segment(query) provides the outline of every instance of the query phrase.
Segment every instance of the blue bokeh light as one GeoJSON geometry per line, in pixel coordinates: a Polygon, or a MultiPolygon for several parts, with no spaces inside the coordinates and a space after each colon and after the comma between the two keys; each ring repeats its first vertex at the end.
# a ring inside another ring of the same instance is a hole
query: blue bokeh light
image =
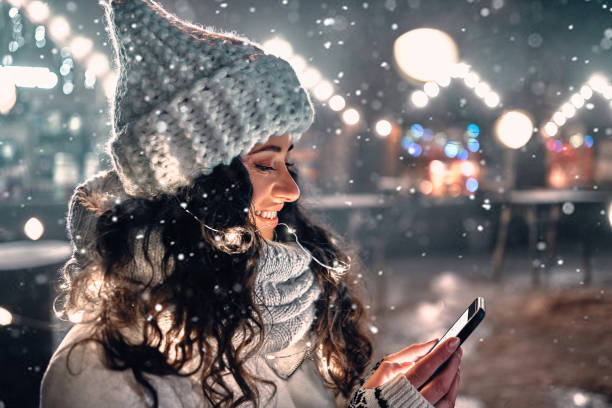
{"type": "Polygon", "coordinates": [[[412,142],[409,145],[407,150],[410,155],[414,157],[418,157],[420,156],[422,152],[422,148],[418,143],[412,142]]]}
{"type": "Polygon", "coordinates": [[[412,142],[410,138],[411,137],[405,136],[401,138],[401,145],[404,150],[408,150],[409,148],[410,143],[412,142]]]}
{"type": "Polygon", "coordinates": [[[470,135],[471,137],[475,138],[479,136],[480,130],[479,126],[473,123],[472,123],[467,126],[467,131],[470,135]]]}
{"type": "Polygon", "coordinates": [[[474,138],[470,138],[468,141],[467,146],[470,152],[478,152],[480,148],[480,144],[478,140],[474,138]]]}
{"type": "Polygon", "coordinates": [[[469,155],[468,151],[464,149],[460,149],[460,150],[456,157],[460,160],[467,160],[469,156],[469,155]]]}
{"type": "Polygon", "coordinates": [[[473,193],[474,192],[478,190],[479,185],[478,181],[474,178],[471,178],[471,177],[466,180],[466,187],[468,191],[473,193]]]}
{"type": "Polygon", "coordinates": [[[423,131],[423,140],[428,141],[432,141],[434,137],[434,133],[432,129],[428,128],[425,128],[423,131]]]}
{"type": "Polygon", "coordinates": [[[422,137],[424,133],[424,129],[421,124],[416,123],[411,126],[410,131],[411,135],[415,138],[418,139],[422,137]]]}
{"type": "Polygon", "coordinates": [[[459,147],[458,143],[452,141],[448,141],[444,147],[444,152],[447,157],[452,158],[456,157],[459,152],[459,147]]]}
{"type": "Polygon", "coordinates": [[[584,144],[587,148],[591,148],[593,146],[594,140],[592,136],[590,135],[586,135],[584,139],[584,144]]]}

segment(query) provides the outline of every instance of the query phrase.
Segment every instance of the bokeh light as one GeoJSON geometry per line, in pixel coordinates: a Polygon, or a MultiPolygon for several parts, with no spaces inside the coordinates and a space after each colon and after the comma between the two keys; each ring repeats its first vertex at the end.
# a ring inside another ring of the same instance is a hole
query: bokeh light
{"type": "Polygon", "coordinates": [[[320,81],[322,77],[320,72],[316,68],[310,67],[304,71],[300,77],[300,80],[304,87],[309,88],[313,87],[320,81]]]}
{"type": "Polygon", "coordinates": [[[576,109],[573,105],[569,103],[565,103],[562,107],[561,110],[563,114],[566,118],[572,118],[576,113],[576,109]]]}
{"type": "Polygon", "coordinates": [[[358,111],[354,108],[350,108],[346,110],[342,113],[342,118],[345,124],[350,125],[354,125],[358,123],[360,119],[360,115],[358,111]]]}
{"type": "Polygon", "coordinates": [[[438,85],[434,82],[429,81],[431,82],[427,82],[424,86],[424,91],[428,97],[435,97],[439,95],[440,89],[438,85]]]}
{"type": "Polygon", "coordinates": [[[480,133],[480,129],[479,126],[473,123],[472,123],[467,126],[467,131],[470,135],[472,137],[476,138],[478,137],[480,133]]]}
{"type": "Polygon", "coordinates": [[[479,185],[478,181],[474,178],[468,178],[466,181],[466,189],[470,192],[476,192],[478,189],[479,185]]]}
{"type": "Polygon", "coordinates": [[[411,97],[411,101],[417,108],[421,108],[425,107],[428,103],[429,99],[427,95],[424,91],[418,90],[417,90],[412,93],[411,97]]]}
{"type": "Polygon", "coordinates": [[[70,43],[70,51],[72,55],[78,60],[85,58],[91,52],[93,48],[93,42],[91,39],[81,36],[76,36],[70,43]]]}
{"type": "Polygon", "coordinates": [[[566,123],[566,119],[565,115],[561,112],[555,112],[555,114],[553,114],[553,120],[557,126],[562,126],[566,123]]]}
{"type": "Polygon", "coordinates": [[[458,50],[452,38],[447,34],[440,30],[429,28],[419,28],[405,33],[396,39],[394,46],[394,58],[401,72],[410,77],[422,82],[439,80],[444,81],[450,75],[451,69],[458,61],[458,50]]]}
{"type": "Polygon", "coordinates": [[[451,141],[450,141],[445,144],[444,148],[444,152],[447,157],[452,158],[456,157],[459,152],[459,147],[458,143],[451,141]]]}
{"type": "Polygon", "coordinates": [[[26,12],[30,20],[35,23],[41,23],[45,21],[49,16],[50,13],[49,6],[45,3],[41,1],[35,0],[28,3],[26,7],[26,12]]]}
{"type": "Polygon", "coordinates": [[[103,53],[96,52],[91,55],[88,59],[86,63],[87,70],[93,74],[98,77],[102,76],[107,73],[110,69],[110,64],[108,58],[103,53]]]}
{"type": "Polygon", "coordinates": [[[553,137],[558,133],[558,127],[555,123],[551,122],[548,122],[544,127],[544,131],[546,135],[546,136],[553,137]]]}
{"type": "Polygon", "coordinates": [[[0,114],[6,114],[11,111],[16,103],[17,99],[17,91],[16,86],[12,78],[8,75],[4,69],[0,68],[0,114]]]}
{"type": "Polygon", "coordinates": [[[583,135],[579,133],[577,133],[569,137],[569,144],[574,148],[578,148],[581,146],[582,146],[584,139],[583,135]]]}
{"type": "Polygon", "coordinates": [[[462,161],[467,160],[469,156],[469,152],[465,149],[461,149],[460,147],[458,154],[456,156],[457,159],[462,161]]]}
{"type": "Polygon", "coordinates": [[[478,140],[473,138],[472,138],[468,140],[467,145],[469,151],[474,152],[478,152],[480,148],[480,144],[478,140]]]}
{"type": "Polygon", "coordinates": [[[313,92],[314,96],[320,101],[325,101],[331,97],[334,91],[332,84],[326,80],[321,81],[314,87],[313,92]]]}
{"type": "Polygon", "coordinates": [[[44,231],[44,226],[39,219],[35,217],[31,217],[24,225],[24,232],[27,237],[32,240],[38,240],[43,235],[44,231]]]}
{"type": "Polygon", "coordinates": [[[488,92],[484,99],[486,105],[490,108],[494,108],[498,106],[500,102],[500,98],[498,94],[493,91],[489,91],[491,92],[488,92]]]}
{"type": "Polygon", "coordinates": [[[385,120],[381,120],[377,121],[375,126],[375,130],[378,136],[383,137],[385,137],[391,134],[392,129],[392,125],[389,121],[385,120]]]}
{"type": "Polygon", "coordinates": [[[0,326],[7,326],[12,324],[13,320],[13,316],[11,312],[5,308],[4,307],[0,307],[0,326]]]}
{"type": "Polygon", "coordinates": [[[419,157],[422,153],[422,148],[418,143],[412,142],[408,145],[407,151],[411,156],[415,157],[419,157]]]}
{"type": "Polygon", "coordinates": [[[533,124],[530,118],[525,113],[515,110],[505,112],[497,121],[495,127],[496,136],[501,143],[507,147],[513,149],[517,149],[522,147],[530,140],[533,133],[533,124]]]}
{"type": "Polygon", "coordinates": [[[467,161],[466,161],[461,163],[461,171],[463,175],[467,177],[474,176],[476,172],[476,167],[473,162],[467,161]]]}
{"type": "Polygon", "coordinates": [[[424,130],[423,126],[417,123],[415,124],[413,124],[410,129],[410,133],[414,138],[418,139],[424,136],[424,130]]]}
{"type": "Polygon", "coordinates": [[[346,103],[344,98],[340,95],[334,95],[329,99],[328,103],[330,108],[334,111],[340,111],[345,108],[346,103]]]}
{"type": "Polygon", "coordinates": [[[63,42],[70,34],[71,30],[69,22],[62,16],[57,16],[52,18],[49,24],[49,36],[55,41],[59,42],[63,42]]]}
{"type": "Polygon", "coordinates": [[[266,53],[271,54],[283,59],[288,60],[292,56],[293,52],[293,48],[291,44],[287,41],[279,37],[275,37],[264,42],[262,45],[263,48],[266,53]]]}

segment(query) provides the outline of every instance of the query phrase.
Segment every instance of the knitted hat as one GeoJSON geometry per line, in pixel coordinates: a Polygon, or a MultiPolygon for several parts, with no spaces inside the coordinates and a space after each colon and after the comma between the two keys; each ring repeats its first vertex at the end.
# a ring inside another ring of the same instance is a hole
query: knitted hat
{"type": "Polygon", "coordinates": [[[114,166],[128,195],[150,198],[163,193],[172,194],[201,174],[210,174],[217,164],[229,164],[234,157],[245,154],[257,144],[266,142],[270,136],[279,136],[289,132],[295,142],[313,121],[314,113],[308,94],[302,87],[292,67],[284,60],[265,53],[261,47],[245,38],[200,27],[182,21],[151,0],[113,0],[106,8],[107,21],[120,71],[113,107],[113,133],[109,146],[114,166]]]}

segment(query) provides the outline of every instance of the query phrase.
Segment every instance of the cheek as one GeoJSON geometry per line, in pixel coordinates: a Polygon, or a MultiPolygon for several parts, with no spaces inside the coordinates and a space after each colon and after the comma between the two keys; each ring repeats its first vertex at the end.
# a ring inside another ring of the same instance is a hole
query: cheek
{"type": "Polygon", "coordinates": [[[249,170],[249,175],[253,190],[252,202],[255,203],[259,202],[266,194],[268,183],[265,176],[257,174],[255,170],[249,170]]]}

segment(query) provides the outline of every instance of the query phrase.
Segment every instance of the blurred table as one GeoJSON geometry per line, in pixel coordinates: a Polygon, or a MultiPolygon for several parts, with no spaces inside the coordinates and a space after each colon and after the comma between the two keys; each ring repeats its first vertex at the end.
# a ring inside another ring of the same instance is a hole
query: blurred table
{"type": "Polygon", "coordinates": [[[0,327],[0,396],[1,406],[12,407],[37,407],[38,403],[40,382],[54,348],[54,328],[52,306],[56,293],[58,271],[71,254],[70,244],[66,241],[43,240],[39,241],[17,241],[0,243],[0,306],[8,311],[12,316],[12,323],[0,327]]]}
{"type": "MultiPolygon", "coordinates": [[[[531,268],[532,280],[534,286],[540,285],[540,266],[535,263],[536,257],[538,233],[538,206],[548,207],[548,217],[546,221],[546,243],[547,255],[543,269],[548,269],[556,250],[556,232],[563,203],[582,204],[596,204],[607,203],[612,200],[612,191],[586,190],[568,190],[534,189],[531,190],[515,190],[493,198],[494,201],[502,205],[496,245],[492,259],[493,269],[493,277],[498,280],[501,276],[508,229],[512,215],[515,211],[524,218],[528,227],[529,243],[529,256],[531,268]]],[[[590,241],[588,237],[588,225],[582,225],[582,255],[584,283],[589,284],[592,278],[590,260],[590,241]]]]}

